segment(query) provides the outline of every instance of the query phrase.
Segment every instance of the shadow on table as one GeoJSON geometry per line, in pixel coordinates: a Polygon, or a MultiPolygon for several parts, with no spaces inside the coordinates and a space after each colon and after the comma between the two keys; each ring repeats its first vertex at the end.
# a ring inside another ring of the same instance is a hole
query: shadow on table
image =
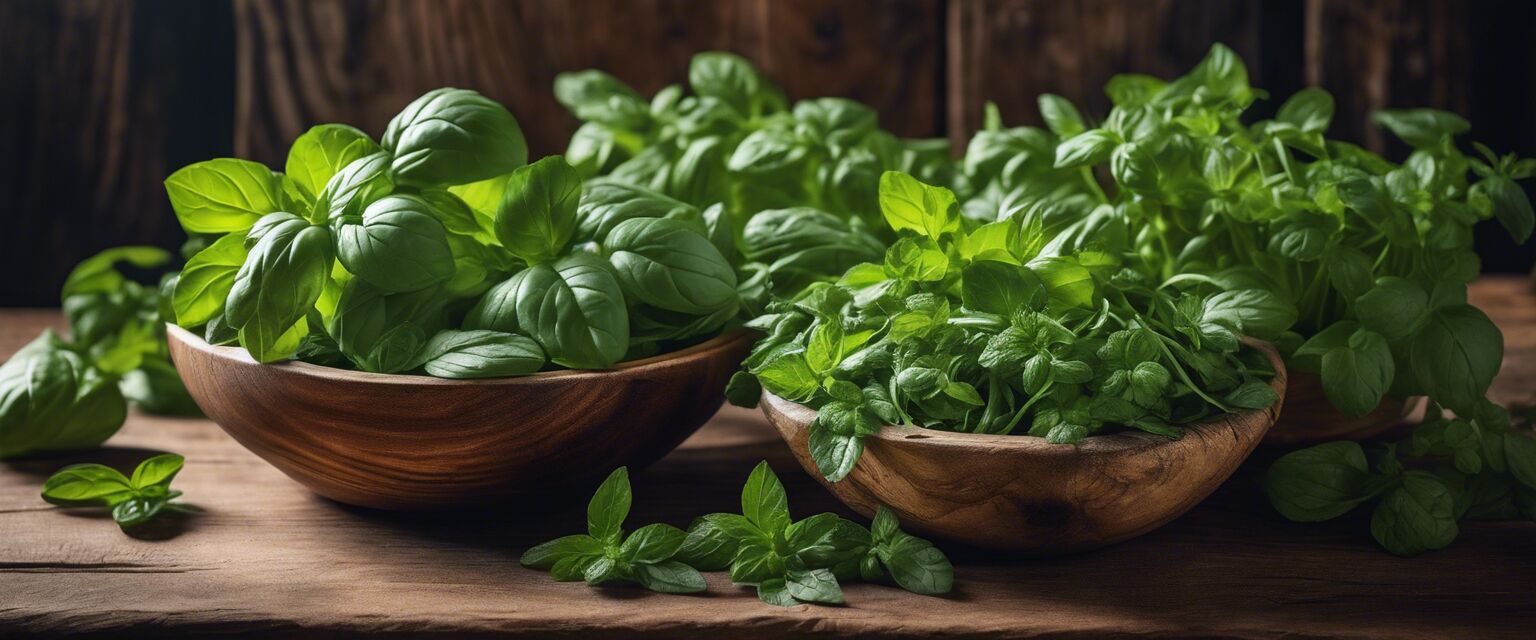
{"type": "Polygon", "coordinates": [[[154,449],[135,447],[104,446],[99,448],[74,451],[36,453],[23,457],[5,460],[3,464],[13,470],[29,475],[37,476],[39,484],[64,467],[76,464],[89,463],[103,464],[130,476],[139,463],[151,457],[170,452],[154,449]]]}
{"type": "MultiPolygon", "coordinates": [[[[130,477],[139,463],[148,458],[169,452],[147,448],[106,446],[100,448],[74,451],[41,453],[21,458],[7,460],[3,463],[10,469],[36,478],[39,490],[46,479],[65,467],[77,464],[94,463],[109,466],[130,477]]],[[[122,530],[125,535],[143,541],[164,541],[173,539],[196,528],[204,510],[192,503],[178,502],[168,506],[147,523],[122,530]]],[[[58,511],[68,517],[101,521],[103,526],[117,526],[108,507],[86,506],[73,507],[57,506],[58,511]]],[[[46,501],[38,497],[38,505],[48,505],[46,501]]]]}

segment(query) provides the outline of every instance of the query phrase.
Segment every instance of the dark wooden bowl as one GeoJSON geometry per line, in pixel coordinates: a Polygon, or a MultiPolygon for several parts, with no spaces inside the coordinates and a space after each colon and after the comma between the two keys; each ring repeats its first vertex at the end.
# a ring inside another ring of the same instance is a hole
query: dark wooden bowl
{"type": "Polygon", "coordinates": [[[1319,376],[1307,373],[1293,372],[1285,395],[1283,414],[1263,440],[1264,445],[1292,446],[1307,445],[1339,440],[1364,440],[1381,434],[1400,425],[1419,403],[1418,397],[1408,399],[1387,397],[1372,411],[1364,416],[1353,417],[1342,414],[1329,402],[1323,390],[1319,376]]]}
{"type": "Polygon", "coordinates": [[[258,364],[242,348],[212,346],[184,329],[170,325],[167,338],[176,368],[199,407],[241,444],[317,494],[345,503],[383,509],[432,509],[592,488],[618,465],[646,466],[673,449],[719,410],[724,385],[750,349],[750,335],[737,331],[667,355],[623,363],[608,371],[557,371],[516,378],[465,381],[348,371],[297,362],[258,364]]]}
{"type": "MultiPolygon", "coordinates": [[[[765,392],[762,408],[806,471],[820,480],[843,502],[868,518],[881,503],[893,508],[905,527],[933,536],[986,548],[1042,555],[1068,553],[1098,548],[1144,534],[1178,517],[1213,492],[1253,450],[1281,412],[1281,402],[1263,410],[1232,414],[1190,426],[1179,440],[1134,431],[1087,437],[1079,445],[1054,445],[1034,436],[965,434],[887,425],[877,434],[866,438],[862,457],[845,480],[828,484],[816,469],[807,447],[808,426],[817,414],[809,408],[765,392]]],[[[1277,371],[1270,385],[1282,399],[1286,389],[1286,372],[1279,356],[1268,344],[1249,342],[1268,356],[1277,371]]]]}

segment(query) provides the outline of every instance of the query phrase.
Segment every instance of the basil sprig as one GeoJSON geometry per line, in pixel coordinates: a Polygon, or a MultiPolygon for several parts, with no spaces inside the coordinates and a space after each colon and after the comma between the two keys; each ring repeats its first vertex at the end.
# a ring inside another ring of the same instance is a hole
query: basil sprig
{"type": "Polygon", "coordinates": [[[151,520],[166,509],[178,510],[183,506],[172,501],[182,495],[181,491],[170,489],[170,484],[184,464],[184,458],[176,454],[161,454],[140,462],[130,478],[108,466],[92,463],[71,465],[60,470],[45,481],[41,495],[47,502],[68,507],[110,507],[112,518],[125,530],[141,525],[151,520]]]}
{"type": "Polygon", "coordinates": [[[894,514],[882,506],[876,514],[872,530],[827,512],[793,522],[782,483],[764,461],[752,471],[742,492],[742,514],[715,513],[698,518],[686,533],[666,524],[652,524],[625,535],[622,527],[632,501],[626,468],[616,469],[597,491],[588,506],[588,534],[563,537],[528,549],[520,560],[525,566],[549,571],[557,581],[583,580],[594,585],[612,581],[634,582],[657,592],[690,593],[707,588],[700,571],[728,571],[733,584],[754,587],[762,601],[782,607],[806,603],[840,604],[844,601],[840,581],[856,580],[879,581],[888,579],[911,592],[928,595],[947,593],[952,587],[953,569],[946,556],[927,541],[902,532],[894,514]]]}

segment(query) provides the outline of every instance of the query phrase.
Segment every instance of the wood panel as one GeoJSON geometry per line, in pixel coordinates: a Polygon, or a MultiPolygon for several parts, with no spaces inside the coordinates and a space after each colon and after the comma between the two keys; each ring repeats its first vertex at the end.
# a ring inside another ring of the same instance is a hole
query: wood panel
{"type": "Polygon", "coordinates": [[[160,0],[10,0],[0,3],[0,157],[0,274],[0,305],[57,305],[58,288],[74,263],[99,249],[118,244],[144,243],[173,248],[180,242],[180,232],[166,205],[161,182],[171,168],[190,159],[228,153],[232,49],[227,49],[227,32],[219,30],[222,3],[176,3],[160,0]]]}
{"type": "MultiPolygon", "coordinates": [[[[1536,620],[1536,523],[1467,521],[1453,546],[1410,559],[1391,557],[1372,542],[1365,513],[1322,524],[1287,523],[1266,504],[1257,480],[1276,452],[1262,449],[1208,500],[1158,531],[1100,551],[1044,561],[1016,558],[939,543],[955,563],[955,592],[945,597],[921,597],[883,585],[847,584],[847,606],[771,607],[718,573],[708,574],[708,592],[694,596],[653,595],[631,587],[557,583],[516,563],[522,548],[585,527],[581,499],[559,498],[520,508],[483,508],[422,518],[347,507],[314,496],[238,445],[207,420],[155,418],[136,414],[106,448],[83,455],[42,458],[0,464],[0,638],[235,636],[257,638],[423,637],[709,637],[748,638],[877,636],[916,638],[1002,637],[1459,638],[1528,638],[1536,620]],[[38,499],[38,485],[63,464],[89,460],[125,467],[163,449],[185,454],[188,464],[175,483],[204,514],[127,537],[108,519],[58,509],[38,499]]],[[[739,488],[754,463],[765,458],[783,478],[796,517],[829,510],[857,518],[797,467],[788,449],[757,413],[727,409],[660,463],[632,477],[635,496],[630,528],[653,521],[684,525],[702,512],[739,510],[739,488]]],[[[1492,392],[1498,402],[1530,401],[1536,372],[1536,301],[1519,278],[1477,282],[1469,294],[1505,330],[1509,353],[1492,392]]],[[[0,357],[5,357],[58,315],[0,311],[0,357]]]]}
{"type": "Polygon", "coordinates": [[[1101,88],[1114,74],[1132,72],[1168,77],[1182,73],[1200,61],[1213,42],[1224,42],[1247,60],[1251,77],[1262,78],[1259,34],[1262,9],[1258,0],[1152,0],[1141,2],[1110,0],[957,0],[949,4],[949,132],[957,142],[967,139],[980,125],[985,102],[996,102],[1007,124],[1040,124],[1036,98],[1043,93],[1055,93],[1071,99],[1091,117],[1102,118],[1110,106],[1101,88]]]}
{"type": "Polygon", "coordinates": [[[534,154],[561,153],[577,124],[552,97],[553,78],[558,72],[599,67],[646,93],[686,80],[688,63],[694,52],[731,49],[754,60],[794,98],[843,93],[874,104],[905,135],[936,135],[939,52],[938,0],[910,0],[889,6],[869,0],[851,4],[804,1],[735,0],[703,3],[674,0],[530,1],[511,3],[488,0],[377,0],[365,2],[237,0],[235,14],[238,43],[236,153],[263,162],[280,164],[289,142],[311,124],[344,120],[379,136],[390,117],[417,95],[442,85],[475,89],[506,104],[519,118],[534,154]],[[903,54],[895,63],[885,57],[893,45],[903,54]]]}

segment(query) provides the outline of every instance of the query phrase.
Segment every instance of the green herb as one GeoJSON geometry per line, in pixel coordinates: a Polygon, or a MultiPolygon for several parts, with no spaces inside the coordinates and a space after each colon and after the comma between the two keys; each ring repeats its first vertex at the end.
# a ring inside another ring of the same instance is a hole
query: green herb
{"type": "Polygon", "coordinates": [[[737,273],[736,229],[727,219],[644,188],[583,184],[577,171],[558,155],[525,166],[527,148],[515,120],[503,107],[469,90],[441,89],[418,98],[392,120],[379,144],[356,128],[333,124],[316,126],[293,143],[283,174],[244,160],[218,159],[183,167],[165,182],[181,224],[202,244],[173,288],[172,305],[181,326],[199,330],[214,344],[238,343],[261,363],[300,358],[316,363],[382,373],[418,372],[441,377],[474,378],[522,375],[553,367],[600,369],[706,339],[736,321],[743,308],[737,273]]]}
{"type": "Polygon", "coordinates": [[[68,507],[109,507],[114,520],[125,530],[144,524],[166,509],[177,510],[183,506],[172,501],[183,493],[170,488],[170,483],[183,466],[184,458],[176,454],[161,454],[145,460],[138,465],[131,478],[110,467],[98,464],[78,464],[65,467],[46,480],[42,489],[42,497],[50,503],[68,507]]]}
{"type": "MultiPolygon", "coordinates": [[[[130,402],[146,412],[171,415],[195,415],[199,413],[172,366],[164,338],[166,300],[156,288],[144,286],[125,277],[116,267],[123,262],[140,269],[158,268],[170,259],[165,251],[152,247],[121,247],[109,249],[79,263],[67,278],[60,294],[69,328],[67,341],[50,330],[36,338],[0,366],[0,459],[32,453],[96,447],[120,429],[130,402]]],[[[177,278],[172,274],[163,281],[162,287],[173,287],[177,278]]]]}
{"type": "Polygon", "coordinates": [[[653,591],[669,593],[693,593],[707,588],[703,578],[693,567],[673,559],[687,536],[684,531],[666,524],[653,524],[642,527],[625,536],[622,526],[629,513],[632,498],[626,467],[619,467],[607,478],[594,495],[588,506],[588,534],[566,536],[528,549],[520,559],[525,566],[549,571],[554,579],[564,581],[585,580],[590,586],[612,581],[636,582],[653,591]]]}
{"type": "MultiPolygon", "coordinates": [[[[880,174],[887,170],[904,170],[947,185],[956,175],[945,140],[901,140],[877,127],[877,115],[871,108],[842,98],[819,98],[788,104],[780,91],[741,58],[733,54],[709,52],[695,56],[688,73],[690,96],[678,84],[662,89],[649,102],[622,82],[599,70],[560,74],[555,83],[555,95],[583,124],[571,141],[566,155],[581,174],[649,189],[702,208],[718,205],[732,228],[744,230],[739,241],[748,263],[742,269],[758,275],[773,291],[788,295],[813,281],[832,279],[857,263],[878,258],[884,247],[871,230],[881,225],[876,192],[880,174]]],[[[753,308],[761,309],[762,297],[752,298],[753,308]]]]}
{"type": "Polygon", "coordinates": [[[891,580],[911,592],[929,595],[947,593],[952,587],[953,569],[946,557],[929,542],[900,531],[895,515],[882,506],[876,514],[872,531],[828,512],[792,522],[784,488],[765,461],[754,469],[742,491],[742,514],[715,513],[697,519],[687,533],[664,524],[647,525],[624,537],[622,526],[632,499],[625,467],[614,471],[595,494],[588,506],[588,534],[563,537],[531,548],[520,559],[525,566],[549,571],[556,580],[584,580],[592,585],[615,580],[636,582],[652,591],[688,594],[706,589],[700,571],[728,571],[733,583],[755,587],[761,600],[782,607],[803,602],[837,604],[844,602],[839,580],[891,580]]]}
{"type": "Polygon", "coordinates": [[[1133,256],[1136,269],[1153,281],[1188,285],[1207,295],[1236,282],[1296,308],[1269,328],[1292,370],[1319,375],[1328,400],[1344,415],[1370,414],[1387,397],[1429,396],[1429,415],[1410,440],[1376,451],[1371,466],[1357,445],[1331,443],[1278,460],[1267,481],[1272,500],[1288,518],[1311,520],[1337,516],[1357,504],[1375,503],[1372,531],[1387,549],[1404,555],[1444,546],[1455,536],[1454,522],[1485,496],[1518,496],[1497,444],[1510,436],[1508,416],[1484,398],[1503,356],[1503,337],[1484,314],[1466,302],[1466,286],[1480,271],[1470,229],[1480,220],[1497,219],[1519,243],[1528,238],[1536,218],[1518,181],[1536,175],[1536,161],[1497,155],[1481,144],[1468,156],[1455,143],[1469,125],[1455,114],[1425,109],[1383,111],[1374,118],[1414,149],[1402,165],[1325,136],[1335,105],[1329,93],[1308,88],[1282,103],[1274,119],[1245,123],[1240,118],[1263,92],[1250,87],[1242,60],[1219,44],[1192,72],[1169,83],[1143,76],[1117,76],[1105,88],[1115,106],[1103,120],[1091,124],[1054,97],[1041,98],[1049,129],[1003,129],[994,117],[966,152],[967,213],[983,222],[1020,215],[1038,219],[1052,242],[1072,250],[1090,245],[1133,256]]]}
{"type": "MultiPolygon", "coordinates": [[[[898,237],[881,262],[856,265],[835,284],[815,283],[749,324],[765,333],[745,365],[767,391],[819,410],[809,435],[809,449],[825,478],[838,482],[852,470],[862,452],[862,439],[886,424],[1003,435],[1021,428],[1056,443],[1073,443],[1109,427],[1128,427],[1176,438],[1184,425],[1227,412],[1269,407],[1278,399],[1262,377],[1270,374],[1263,356],[1241,347],[1238,336],[1273,337],[1294,320],[1294,309],[1266,291],[1239,286],[1202,297],[1180,282],[1155,288],[1118,254],[1087,247],[1070,253],[1047,241],[1039,221],[1023,215],[982,225],[963,218],[954,193],[893,171],[881,177],[880,207],[898,237]]],[[[738,377],[729,393],[734,400],[753,402],[750,384],[738,377]]]]}

